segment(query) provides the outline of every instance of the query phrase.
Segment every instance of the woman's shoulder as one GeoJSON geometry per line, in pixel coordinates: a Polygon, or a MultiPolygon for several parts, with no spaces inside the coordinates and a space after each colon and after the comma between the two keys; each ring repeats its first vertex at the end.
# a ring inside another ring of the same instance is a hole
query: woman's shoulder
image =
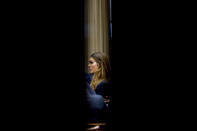
{"type": "Polygon", "coordinates": [[[103,81],[99,83],[95,91],[97,92],[95,93],[102,95],[103,97],[107,96],[111,96],[111,89],[112,89],[111,85],[109,81],[103,81]]]}
{"type": "Polygon", "coordinates": [[[100,82],[97,86],[97,88],[107,88],[111,87],[111,85],[109,81],[104,80],[100,82]]]}
{"type": "Polygon", "coordinates": [[[100,82],[99,85],[110,85],[110,82],[106,80],[104,80],[100,82]]]}

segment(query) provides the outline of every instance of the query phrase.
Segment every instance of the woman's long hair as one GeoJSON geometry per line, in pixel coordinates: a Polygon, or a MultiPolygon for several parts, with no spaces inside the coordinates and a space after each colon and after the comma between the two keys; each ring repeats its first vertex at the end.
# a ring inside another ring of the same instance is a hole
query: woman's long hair
{"type": "Polygon", "coordinates": [[[105,81],[110,81],[110,78],[111,70],[109,58],[103,53],[99,52],[94,52],[96,53],[93,53],[90,57],[94,59],[98,65],[99,69],[98,67],[98,71],[94,73],[90,86],[94,89],[96,89],[97,86],[100,82],[105,81]]]}

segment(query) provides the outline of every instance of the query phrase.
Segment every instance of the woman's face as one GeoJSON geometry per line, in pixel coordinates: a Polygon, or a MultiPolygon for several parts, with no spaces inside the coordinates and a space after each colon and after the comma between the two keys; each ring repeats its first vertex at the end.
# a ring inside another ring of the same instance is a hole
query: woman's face
{"type": "Polygon", "coordinates": [[[89,73],[94,73],[98,70],[99,66],[98,68],[98,64],[91,56],[88,61],[88,67],[89,73]]]}

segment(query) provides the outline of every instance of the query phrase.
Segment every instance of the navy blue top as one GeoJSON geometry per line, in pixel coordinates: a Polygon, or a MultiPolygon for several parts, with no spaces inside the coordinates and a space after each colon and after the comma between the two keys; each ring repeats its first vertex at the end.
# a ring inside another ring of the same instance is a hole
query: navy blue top
{"type": "Polygon", "coordinates": [[[104,109],[105,104],[104,101],[103,97],[100,95],[96,94],[94,90],[87,84],[86,83],[86,87],[87,91],[86,89],[87,94],[87,98],[89,106],[91,109],[100,110],[104,109]]]}
{"type": "Polygon", "coordinates": [[[90,84],[93,76],[93,74],[87,74],[86,72],[86,81],[89,85],[90,84]]]}
{"type": "MultiPolygon", "coordinates": [[[[111,92],[111,86],[109,82],[105,81],[102,81],[102,82],[98,84],[95,91],[97,95],[98,94],[101,95],[105,98],[107,96],[109,96],[110,98],[111,94],[112,90],[111,92]]],[[[93,76],[92,74],[86,74],[86,80],[88,84],[90,84],[93,76]]]]}
{"type": "Polygon", "coordinates": [[[104,100],[102,96],[97,94],[96,93],[89,85],[90,84],[86,83],[87,100],[88,108],[89,106],[88,122],[100,122],[105,120],[106,104],[105,106],[104,100]]]}

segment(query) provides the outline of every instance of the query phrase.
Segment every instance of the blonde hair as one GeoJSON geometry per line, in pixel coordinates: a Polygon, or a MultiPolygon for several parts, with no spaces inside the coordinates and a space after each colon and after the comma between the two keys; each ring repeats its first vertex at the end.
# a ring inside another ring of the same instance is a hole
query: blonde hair
{"type": "Polygon", "coordinates": [[[90,57],[94,59],[98,65],[98,71],[94,73],[92,80],[90,84],[91,87],[95,90],[99,83],[103,81],[109,81],[110,79],[110,73],[111,71],[109,59],[104,53],[98,52],[94,52],[96,53],[93,53],[90,57]]]}

